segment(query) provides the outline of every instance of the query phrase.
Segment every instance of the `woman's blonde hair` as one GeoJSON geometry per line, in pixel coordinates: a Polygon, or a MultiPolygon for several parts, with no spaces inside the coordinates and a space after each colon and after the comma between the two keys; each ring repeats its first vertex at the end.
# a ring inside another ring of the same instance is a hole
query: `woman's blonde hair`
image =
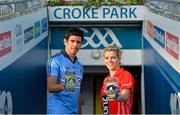
{"type": "Polygon", "coordinates": [[[118,58],[121,59],[121,55],[122,53],[119,47],[115,44],[114,45],[110,45],[104,49],[103,55],[104,55],[106,51],[114,51],[117,55],[118,58]]]}

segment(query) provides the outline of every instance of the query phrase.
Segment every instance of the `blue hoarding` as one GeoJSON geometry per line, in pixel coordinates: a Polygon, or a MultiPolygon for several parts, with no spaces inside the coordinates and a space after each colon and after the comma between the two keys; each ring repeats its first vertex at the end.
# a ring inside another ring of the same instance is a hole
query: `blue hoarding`
{"type": "Polygon", "coordinates": [[[25,54],[10,65],[4,69],[0,71],[0,114],[10,113],[17,114],[35,114],[42,113],[40,114],[46,113],[46,94],[47,96],[46,81],[46,69],[45,67],[47,59],[47,37],[43,40],[25,54]]]}
{"type": "Polygon", "coordinates": [[[179,106],[180,102],[178,101],[180,98],[179,96],[178,98],[178,94],[180,91],[180,75],[156,50],[152,47],[148,41],[144,38],[144,71],[145,97],[146,113],[149,114],[165,114],[178,113],[179,111],[179,106]]]}

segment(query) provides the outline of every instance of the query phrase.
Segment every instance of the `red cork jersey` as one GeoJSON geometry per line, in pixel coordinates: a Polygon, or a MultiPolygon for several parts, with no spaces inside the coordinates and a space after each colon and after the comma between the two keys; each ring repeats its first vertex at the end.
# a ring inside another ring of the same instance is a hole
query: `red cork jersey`
{"type": "Polygon", "coordinates": [[[118,89],[121,91],[121,90],[126,89],[130,89],[130,96],[128,100],[129,101],[112,100],[108,101],[106,94],[106,80],[111,76],[107,76],[104,80],[100,95],[101,97],[101,101],[103,114],[131,114],[132,112],[133,98],[134,82],[134,77],[127,71],[122,68],[120,68],[114,75],[113,77],[117,80],[118,89]]]}

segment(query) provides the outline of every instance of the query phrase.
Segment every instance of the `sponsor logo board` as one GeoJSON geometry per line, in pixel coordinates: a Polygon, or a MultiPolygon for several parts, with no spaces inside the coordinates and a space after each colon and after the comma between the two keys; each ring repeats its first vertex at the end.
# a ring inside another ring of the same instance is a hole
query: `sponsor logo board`
{"type": "Polygon", "coordinates": [[[33,26],[30,27],[24,30],[24,43],[26,44],[27,43],[33,39],[33,26]]]}
{"type": "Polygon", "coordinates": [[[6,31],[8,32],[0,33],[0,57],[1,57],[11,52],[12,48],[11,43],[11,31],[6,31]]]}

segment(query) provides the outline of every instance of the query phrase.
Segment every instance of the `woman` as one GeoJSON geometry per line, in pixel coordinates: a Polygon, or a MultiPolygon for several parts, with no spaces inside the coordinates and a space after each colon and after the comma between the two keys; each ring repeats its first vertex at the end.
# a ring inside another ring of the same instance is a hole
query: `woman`
{"type": "Polygon", "coordinates": [[[103,54],[104,56],[104,62],[107,68],[108,68],[109,74],[104,80],[100,95],[101,95],[101,99],[102,107],[103,114],[131,114],[132,112],[133,96],[134,78],[129,72],[123,69],[123,67],[120,67],[120,61],[119,63],[121,56],[120,56],[121,54],[120,49],[115,45],[107,47],[106,47],[103,54]]]}

